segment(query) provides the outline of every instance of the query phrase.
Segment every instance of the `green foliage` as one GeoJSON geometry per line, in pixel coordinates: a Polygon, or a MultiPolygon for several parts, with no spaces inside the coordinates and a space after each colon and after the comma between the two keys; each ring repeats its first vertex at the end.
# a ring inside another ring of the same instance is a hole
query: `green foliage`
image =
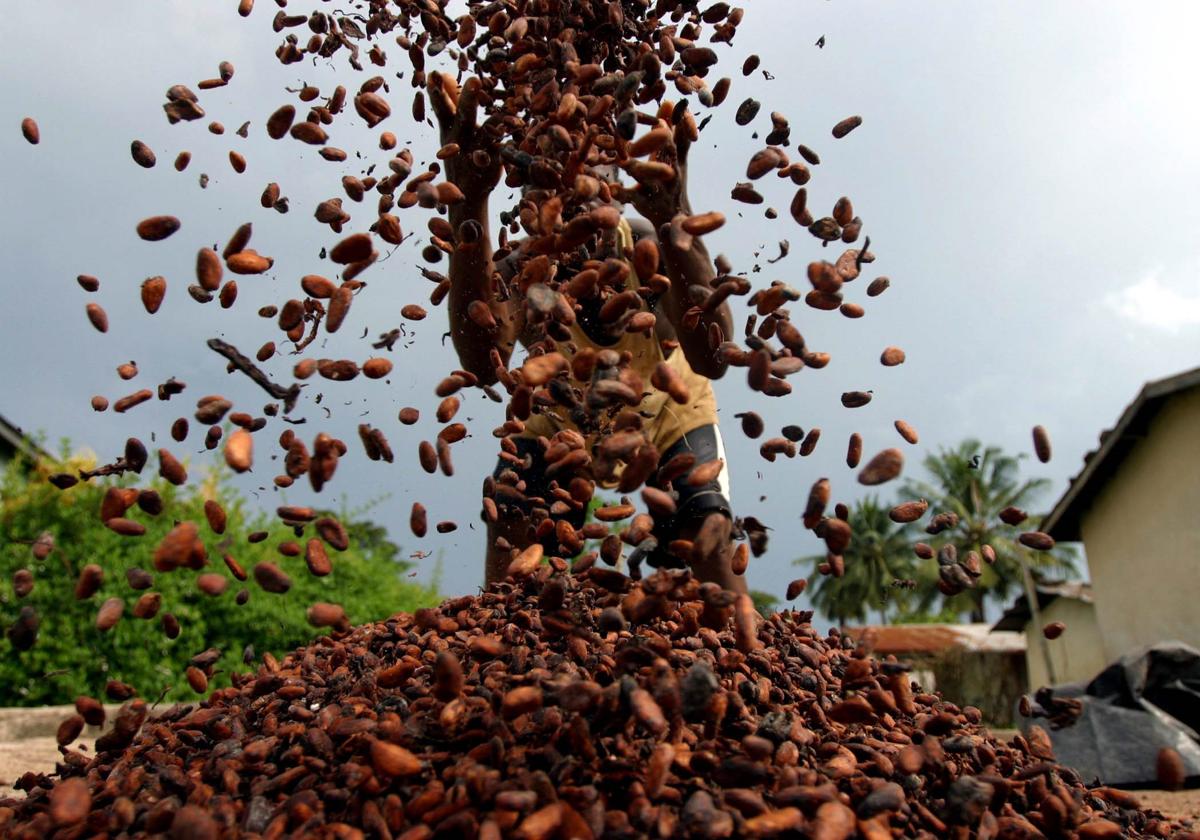
{"type": "MultiPolygon", "coordinates": [[[[1039,517],[1033,515],[1020,527],[1007,526],[999,518],[1000,511],[1010,506],[1028,509],[1049,486],[1047,479],[1020,480],[1020,458],[1004,454],[997,446],[983,447],[978,441],[969,439],[950,449],[943,449],[922,461],[932,480],[926,482],[909,480],[900,492],[903,499],[928,499],[930,512],[919,522],[906,527],[893,523],[887,515],[894,504],[874,497],[863,499],[851,508],[852,543],[844,554],[845,575],[840,578],[816,574],[809,581],[812,603],[826,618],[839,623],[865,622],[873,611],[897,623],[950,623],[968,614],[972,620],[983,621],[987,602],[1006,603],[1022,590],[1022,558],[1036,574],[1064,579],[1076,575],[1074,550],[1059,545],[1051,552],[1034,552],[1018,544],[1019,532],[1035,528],[1039,517]],[[928,542],[935,550],[952,541],[960,558],[986,544],[994,548],[996,564],[986,565],[976,587],[948,598],[939,591],[937,560],[918,560],[911,547],[918,541],[928,542]],[[938,512],[954,512],[959,518],[958,526],[931,537],[922,527],[938,512]],[[914,580],[915,589],[892,587],[893,580],[914,580]],[[970,466],[975,455],[979,456],[978,468],[970,466]]],[[[827,560],[824,554],[797,559],[796,564],[817,566],[827,560]]]]}
{"type": "Polygon", "coordinates": [[[406,563],[381,526],[361,519],[361,513],[340,516],[352,539],[348,552],[329,551],[335,571],[324,579],[310,576],[302,558],[280,556],[276,546],[296,534],[266,514],[249,510],[245,499],[224,484],[218,469],[204,483],[177,489],[146,471],[137,486],[158,490],[165,503],[164,513],[152,518],[133,506],[127,516],[144,524],[148,532],[140,538],[121,537],[101,524],[98,514],[105,489],[113,484],[132,486],[135,476],[105,483],[97,479],[62,492],[47,483],[48,474],[87,466],[78,460],[70,463],[9,464],[0,478],[0,620],[8,628],[24,605],[34,606],[41,620],[38,641],[29,651],[16,651],[7,639],[0,640],[0,705],[66,704],[82,693],[101,698],[107,679],[122,679],[153,700],[166,687],[168,700],[196,699],[181,676],[190,657],[213,646],[226,652],[210,685],[226,686],[230,670],[246,670],[240,659],[244,644],[252,644],[259,655],[268,651],[280,655],[320,635],[306,622],[306,607],[317,600],[342,604],[352,622],[363,623],[437,602],[436,590],[405,580],[406,563]],[[154,571],[152,557],[155,546],[176,520],[196,521],[210,557],[206,570],[229,577],[227,592],[213,598],[196,589],[196,572],[185,568],[164,574],[154,571]],[[136,566],[154,574],[153,592],[162,593],[162,613],[172,612],[182,624],[182,634],[173,642],[165,637],[158,618],[139,621],[130,612],[139,594],[127,584],[126,571],[136,566]],[[292,577],[293,587],[285,596],[266,593],[250,579],[245,585],[235,580],[221,559],[226,551],[249,573],[258,561],[273,560],[292,577]],[[94,562],[105,570],[101,591],[80,603],[72,595],[80,568],[94,562]],[[95,629],[98,606],[112,596],[122,598],[126,607],[123,619],[106,634],[95,629]],[[219,499],[229,517],[224,536],[212,534],[202,513],[205,498],[219,499]],[[32,594],[18,601],[9,582],[20,568],[30,569],[36,581],[32,594]],[[56,547],[43,561],[33,557],[30,544],[44,532],[53,535],[56,547]],[[257,529],[269,532],[267,540],[251,546],[246,536],[257,529]],[[251,592],[248,604],[238,607],[233,599],[243,586],[251,592]]]}
{"type": "Polygon", "coordinates": [[[781,599],[774,594],[758,590],[750,590],[749,594],[754,604],[756,611],[761,615],[768,616],[776,612],[781,599]]]}
{"type": "Polygon", "coordinates": [[[936,550],[947,543],[954,543],[960,559],[971,551],[981,552],[983,544],[990,545],[996,554],[996,563],[983,566],[983,573],[975,588],[947,598],[937,588],[937,560],[923,561],[918,570],[918,610],[929,611],[939,600],[955,614],[969,614],[974,621],[983,621],[987,601],[1006,603],[1022,590],[1022,558],[1034,573],[1061,579],[1077,576],[1074,551],[1062,545],[1047,553],[1028,550],[1016,540],[1022,530],[1033,530],[1041,517],[1033,515],[1019,527],[1008,526],[999,519],[999,512],[1010,505],[1027,510],[1050,485],[1046,478],[1019,480],[1020,458],[1005,454],[996,446],[983,447],[978,440],[968,439],[951,449],[942,449],[926,457],[922,463],[933,479],[929,482],[908,480],[902,492],[906,499],[926,498],[930,503],[930,515],[947,510],[959,516],[957,527],[924,539],[936,550]],[[970,465],[976,455],[980,458],[977,468],[970,465]]]}
{"type": "Polygon", "coordinates": [[[894,580],[910,578],[915,565],[909,537],[905,528],[891,521],[888,515],[890,507],[873,496],[859,501],[850,509],[849,520],[853,535],[852,542],[843,554],[845,573],[841,578],[816,573],[816,567],[827,560],[824,554],[800,558],[794,562],[798,565],[812,565],[815,573],[809,582],[812,603],[824,616],[840,624],[866,621],[870,610],[876,610],[885,615],[891,604],[904,602],[904,591],[892,586],[894,580]]]}

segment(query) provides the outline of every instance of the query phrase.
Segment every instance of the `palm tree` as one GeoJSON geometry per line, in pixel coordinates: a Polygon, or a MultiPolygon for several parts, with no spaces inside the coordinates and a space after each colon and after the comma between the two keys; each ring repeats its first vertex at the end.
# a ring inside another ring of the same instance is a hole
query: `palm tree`
{"type": "MultiPolygon", "coordinates": [[[[999,512],[1010,506],[1026,509],[1049,487],[1049,480],[1042,478],[1019,480],[1020,456],[1007,455],[997,446],[982,447],[978,440],[966,439],[955,448],[942,450],[926,457],[922,463],[933,479],[929,482],[908,480],[901,493],[907,499],[925,498],[930,501],[930,513],[951,512],[959,516],[957,525],[925,540],[936,549],[947,543],[953,543],[960,558],[973,551],[982,553],[982,545],[990,545],[996,556],[994,564],[985,564],[976,586],[958,595],[945,598],[945,604],[970,615],[972,621],[984,621],[984,605],[990,598],[1005,603],[1023,587],[1022,559],[1036,573],[1059,578],[1076,576],[1074,552],[1059,546],[1049,552],[1033,552],[1016,542],[1019,531],[1032,529],[1039,517],[1033,515],[1020,527],[1005,525],[999,518],[999,512]]],[[[928,560],[919,567],[919,609],[928,610],[938,598],[936,561],[928,560]]]]}
{"type": "Polygon", "coordinates": [[[797,565],[812,565],[815,573],[810,580],[812,604],[826,617],[843,625],[850,621],[864,622],[872,609],[877,610],[884,619],[889,603],[907,600],[907,591],[893,587],[893,581],[911,577],[915,567],[915,560],[906,528],[891,521],[888,507],[875,496],[861,499],[850,509],[849,522],[853,534],[851,544],[844,552],[845,574],[841,578],[817,573],[815,568],[827,560],[824,554],[803,557],[793,561],[797,565]]]}

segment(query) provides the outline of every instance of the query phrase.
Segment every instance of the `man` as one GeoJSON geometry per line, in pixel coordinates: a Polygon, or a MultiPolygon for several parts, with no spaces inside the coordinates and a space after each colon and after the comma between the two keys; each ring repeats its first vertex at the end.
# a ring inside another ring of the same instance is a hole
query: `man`
{"type": "MultiPolygon", "coordinates": [[[[598,315],[599,300],[580,299],[577,315],[556,348],[569,360],[582,352],[620,354],[648,385],[656,368],[665,363],[687,392],[684,405],[652,386],[636,411],[663,465],[682,452],[692,452],[696,466],[724,458],[710,379],[721,377],[727,368],[710,347],[710,331],[725,337],[732,335],[731,313],[725,302],[684,323],[690,287],[712,288],[716,270],[698,237],[685,249],[658,240],[654,232],[691,213],[686,184],[688,139],[678,130],[657,157],[672,164],[676,175],[665,183],[628,189],[604,183],[599,192],[628,200],[646,220],[632,224],[625,221],[607,230],[582,258],[631,261],[638,239],[655,241],[661,262],[657,269],[671,282],[648,303],[638,295],[639,308],[654,315],[652,329],[625,331],[628,318],[617,321],[618,330],[598,315]]],[[[496,381],[494,353],[506,367],[517,342],[526,347],[542,337],[529,322],[527,302],[507,284],[518,261],[513,253],[494,263],[488,209],[489,195],[499,181],[501,167],[496,154],[476,154],[488,150],[484,132],[475,125],[481,85],[472,77],[454,102],[438,73],[430,76],[429,93],[444,144],[456,144],[459,150],[445,161],[447,179],[460,189],[465,199],[449,207],[448,221],[455,232],[470,228],[475,245],[469,249],[454,248],[449,260],[451,336],[463,367],[486,384],[496,381]],[[489,307],[491,318],[479,318],[480,305],[489,307]]],[[[745,579],[732,573],[731,528],[727,470],[696,487],[686,482],[690,469],[674,479],[677,510],[656,530],[660,544],[672,538],[694,543],[690,565],[697,577],[738,593],[746,593],[745,579]]],[[[530,416],[514,445],[529,466],[521,471],[526,497],[546,499],[552,490],[539,440],[575,426],[569,412],[545,410],[530,416]]],[[[506,505],[497,521],[488,525],[487,581],[502,579],[513,548],[526,548],[534,539],[529,506],[506,505]]],[[[669,562],[662,544],[649,562],[669,562]]],[[[567,518],[576,529],[583,524],[583,510],[567,518]]],[[[502,459],[496,475],[512,467],[502,459]]],[[[638,285],[633,271],[626,271],[630,284],[638,285]]],[[[565,259],[559,267],[568,274],[571,267],[565,259]]]]}

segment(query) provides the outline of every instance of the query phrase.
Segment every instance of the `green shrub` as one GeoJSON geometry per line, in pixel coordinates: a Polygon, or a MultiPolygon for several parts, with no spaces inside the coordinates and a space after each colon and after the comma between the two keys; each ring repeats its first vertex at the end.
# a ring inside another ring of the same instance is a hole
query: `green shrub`
{"type": "Polygon", "coordinates": [[[66,704],[82,693],[101,698],[107,680],[117,679],[131,684],[151,700],[166,689],[166,700],[196,699],[182,677],[189,658],[213,646],[225,653],[209,686],[226,686],[230,670],[248,670],[241,660],[244,645],[252,644],[259,655],[268,651],[279,655],[312,640],[319,632],[306,623],[306,607],[315,601],[339,602],[355,625],[436,603],[437,590],[406,580],[400,548],[388,540],[383,528],[356,515],[338,515],[352,538],[347,552],[328,551],[335,571],[320,579],[309,574],[302,557],[288,558],[277,553],[278,543],[293,538],[303,545],[313,528],[302,538],[265,513],[251,511],[245,499],[228,487],[219,466],[203,481],[178,489],[153,475],[153,459],[142,475],[81,483],[63,492],[51,486],[45,477],[59,471],[75,472],[84,462],[63,462],[10,463],[0,480],[0,620],[7,629],[25,604],[33,606],[41,619],[37,642],[27,651],[16,650],[7,638],[0,640],[0,705],[66,704]],[[196,570],[154,571],[152,551],[177,519],[196,522],[210,558],[205,571],[225,575],[230,583],[223,595],[211,597],[196,589],[196,570]],[[135,538],[119,536],[100,523],[99,508],[108,485],[157,489],[166,504],[163,513],[152,518],[135,506],[125,515],[146,525],[146,535],[135,538]],[[162,593],[161,613],[172,612],[183,626],[178,639],[167,640],[158,618],[139,621],[130,612],[140,593],[128,586],[126,571],[138,566],[155,576],[150,591],[162,593]],[[267,593],[250,580],[237,582],[221,559],[228,551],[249,574],[257,562],[271,559],[289,574],[294,584],[285,596],[267,593]],[[73,591],[80,568],[94,562],[105,570],[103,587],[88,599],[76,602],[73,591]],[[125,615],[114,628],[103,634],[94,626],[97,608],[110,596],[125,602],[125,615]],[[228,514],[228,527],[221,537],[210,531],[202,511],[205,498],[218,498],[228,514]],[[33,593],[17,600],[11,584],[13,572],[28,568],[36,579],[33,593]],[[43,561],[33,557],[30,544],[45,532],[53,535],[56,547],[43,561]],[[246,536],[257,529],[270,532],[267,540],[251,546],[246,536]],[[237,607],[234,595],[244,587],[251,593],[248,603],[237,607]]]}

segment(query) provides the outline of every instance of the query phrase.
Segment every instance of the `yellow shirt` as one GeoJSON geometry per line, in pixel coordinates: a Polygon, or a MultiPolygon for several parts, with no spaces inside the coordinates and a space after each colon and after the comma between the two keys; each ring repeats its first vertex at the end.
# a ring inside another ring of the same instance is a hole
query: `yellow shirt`
{"type": "MultiPolygon", "coordinates": [[[[621,353],[627,350],[631,355],[630,367],[642,378],[648,392],[636,409],[644,418],[644,428],[654,446],[662,453],[688,433],[700,427],[717,423],[717,406],[711,382],[692,370],[682,350],[676,347],[664,361],[679,374],[688,389],[691,398],[685,406],[675,403],[668,394],[653,387],[650,383],[655,367],[664,360],[663,348],[653,330],[649,336],[642,332],[624,333],[614,345],[597,345],[576,322],[570,326],[572,348],[565,343],[556,348],[569,362],[575,353],[585,348],[596,350],[609,349],[621,353]]],[[[563,427],[579,431],[564,408],[554,405],[530,416],[526,423],[524,437],[551,437],[563,427]]],[[[626,220],[622,218],[618,231],[618,241],[627,259],[633,248],[632,230],[626,220]]],[[[636,275],[631,271],[628,286],[636,288],[636,275]]]]}

